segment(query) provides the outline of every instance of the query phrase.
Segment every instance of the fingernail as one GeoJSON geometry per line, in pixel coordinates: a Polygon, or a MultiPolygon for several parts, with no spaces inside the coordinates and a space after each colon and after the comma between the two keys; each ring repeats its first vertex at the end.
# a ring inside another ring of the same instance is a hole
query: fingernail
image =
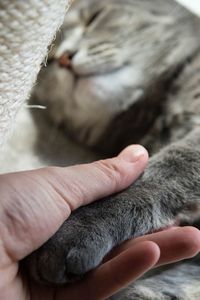
{"type": "Polygon", "coordinates": [[[145,155],[148,156],[148,154],[146,150],[143,146],[139,145],[131,145],[124,149],[119,155],[120,157],[129,162],[135,162],[141,158],[141,157],[145,155]]]}

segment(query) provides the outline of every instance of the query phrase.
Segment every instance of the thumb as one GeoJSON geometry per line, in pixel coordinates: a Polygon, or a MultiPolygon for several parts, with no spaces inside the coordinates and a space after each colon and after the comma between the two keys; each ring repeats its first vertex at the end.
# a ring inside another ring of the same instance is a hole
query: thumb
{"type": "Polygon", "coordinates": [[[148,157],[147,151],[140,145],[126,147],[116,158],[101,160],[88,164],[78,165],[66,168],[55,168],[55,167],[47,169],[48,174],[46,175],[51,184],[59,193],[69,206],[69,210],[72,211],[83,205],[85,205],[91,202],[120,191],[126,188],[138,178],[144,170],[147,163],[148,157]]]}
{"type": "Polygon", "coordinates": [[[52,236],[69,216],[72,210],[108,195],[119,191],[125,188],[133,182],[142,172],[147,162],[148,158],[146,150],[141,146],[129,146],[116,157],[111,159],[101,160],[90,164],[86,164],[63,168],[57,167],[49,167],[36,170],[0,175],[0,221],[1,225],[0,230],[2,240],[6,251],[12,258],[17,260],[21,259],[40,246],[52,236]]]}

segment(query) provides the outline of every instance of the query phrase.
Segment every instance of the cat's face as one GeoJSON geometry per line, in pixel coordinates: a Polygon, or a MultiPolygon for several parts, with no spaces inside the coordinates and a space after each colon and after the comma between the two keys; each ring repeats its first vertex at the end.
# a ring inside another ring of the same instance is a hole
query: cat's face
{"type": "Polygon", "coordinates": [[[72,67],[75,74],[85,76],[94,75],[112,72],[117,69],[122,67],[130,62],[131,58],[130,54],[134,51],[130,49],[131,41],[131,32],[133,28],[137,29],[142,25],[144,25],[144,15],[139,19],[132,5],[121,5],[112,1],[97,1],[93,0],[88,3],[82,0],[82,4],[72,9],[67,16],[63,27],[61,43],[56,50],[55,55],[58,59],[65,53],[69,55],[72,67]]]}
{"type": "Polygon", "coordinates": [[[58,66],[49,66],[46,73],[50,72],[52,75],[46,74],[50,83],[48,88],[44,88],[43,98],[50,91],[49,99],[52,105],[53,97],[59,99],[59,105],[55,104],[52,114],[55,120],[61,122],[63,119],[70,131],[74,131],[77,139],[87,141],[88,145],[96,141],[108,123],[112,119],[112,115],[122,111],[139,98],[143,92],[140,86],[141,79],[141,68],[136,65],[134,68],[130,67],[131,62],[134,57],[131,45],[130,35],[133,28],[138,29],[144,22],[146,13],[138,19],[137,14],[132,5],[127,4],[123,6],[121,2],[105,1],[77,1],[77,5],[69,11],[64,22],[61,33],[58,38],[52,55],[58,62],[65,54],[69,59],[65,67],[67,79],[64,89],[59,74],[63,73],[58,66]],[[68,90],[61,101],[61,91],[66,90],[66,86],[68,90]],[[63,107],[58,113],[58,105],[60,108],[62,103],[63,107]],[[52,79],[53,73],[55,74],[53,81],[52,79]]]}
{"type": "Polygon", "coordinates": [[[153,0],[155,1],[139,0],[78,0],[67,14],[56,46],[53,51],[53,56],[58,62],[48,66],[44,73],[50,72],[46,78],[51,77],[49,88],[44,89],[44,95],[49,93],[52,115],[55,120],[66,124],[68,128],[76,139],[90,145],[94,145],[112,119],[145,96],[150,86],[172,67],[176,66],[187,54],[188,39],[181,37],[188,35],[188,28],[184,30],[186,22],[176,25],[180,16],[184,19],[181,8],[174,6],[174,1],[153,0]],[[59,61],[64,65],[64,69],[60,70],[59,61]],[[65,71],[64,77],[59,75],[65,71]],[[65,77],[65,84],[62,82],[65,77]]]}

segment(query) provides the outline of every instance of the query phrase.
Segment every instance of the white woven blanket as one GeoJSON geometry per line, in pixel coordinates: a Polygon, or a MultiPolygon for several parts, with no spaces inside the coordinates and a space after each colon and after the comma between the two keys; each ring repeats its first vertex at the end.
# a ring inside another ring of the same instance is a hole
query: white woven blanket
{"type": "Polygon", "coordinates": [[[55,34],[59,26],[62,24],[65,13],[69,5],[70,0],[1,0],[0,3],[0,147],[4,144],[17,113],[24,102],[28,97],[41,65],[44,58],[47,53],[47,49],[55,34]]]}

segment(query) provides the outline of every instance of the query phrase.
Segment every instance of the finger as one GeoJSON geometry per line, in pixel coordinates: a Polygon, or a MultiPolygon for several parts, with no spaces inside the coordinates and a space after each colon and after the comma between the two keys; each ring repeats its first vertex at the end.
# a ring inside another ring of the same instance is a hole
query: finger
{"type": "Polygon", "coordinates": [[[94,271],[90,272],[90,273],[84,280],[77,284],[65,289],[65,288],[61,290],[57,296],[56,300],[63,300],[67,298],[75,300],[80,300],[78,299],[87,300],[98,300],[105,299],[141,276],[155,265],[159,258],[160,252],[159,248],[154,242],[146,242],[140,243],[134,247],[129,248],[118,256],[109,261],[102,265],[94,271]]]}
{"type": "Polygon", "coordinates": [[[155,243],[159,246],[161,253],[160,258],[156,266],[158,266],[175,262],[183,259],[190,258],[194,256],[199,253],[200,249],[200,231],[196,228],[188,226],[189,227],[179,227],[168,230],[155,233],[151,234],[128,241],[124,243],[120,246],[113,250],[111,254],[107,256],[106,260],[108,260],[131,247],[132,247],[138,243],[146,241],[151,241],[155,243]]]}
{"type": "Polygon", "coordinates": [[[159,266],[162,265],[179,261],[183,259],[187,259],[193,257],[199,253],[200,249],[200,232],[197,228],[189,227],[179,228],[173,231],[169,230],[165,231],[166,239],[162,236],[162,232],[160,232],[158,236],[154,237],[153,240],[155,239],[155,244],[157,239],[158,244],[161,248],[161,257],[157,265],[159,266]]]}
{"type": "Polygon", "coordinates": [[[51,168],[52,177],[49,176],[47,180],[51,180],[51,184],[55,186],[60,195],[65,199],[71,210],[75,209],[82,205],[85,205],[93,201],[122,190],[126,188],[138,178],[144,170],[148,160],[148,153],[141,145],[132,145],[123,150],[117,157],[109,159],[97,161],[93,163],[74,166],[66,168],[51,168]]]}

